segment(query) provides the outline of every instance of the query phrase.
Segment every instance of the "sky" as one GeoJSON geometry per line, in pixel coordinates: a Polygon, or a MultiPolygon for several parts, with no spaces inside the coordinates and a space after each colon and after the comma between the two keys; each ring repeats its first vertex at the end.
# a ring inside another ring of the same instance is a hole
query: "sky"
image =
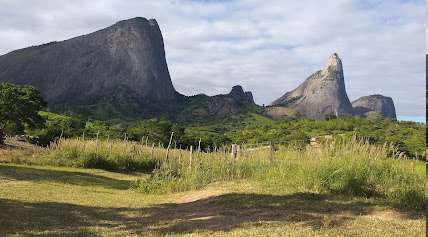
{"type": "Polygon", "coordinates": [[[257,104],[267,104],[299,85],[311,74],[323,68],[329,55],[335,52],[341,57],[344,69],[347,92],[351,101],[365,95],[382,94],[393,98],[399,118],[425,121],[425,74],[426,30],[425,2],[421,0],[268,0],[143,0],[99,0],[95,1],[79,0],[0,0],[0,55],[21,48],[53,41],[59,41],[107,27],[118,21],[139,16],[157,19],[163,34],[167,60],[173,84],[180,93],[190,95],[201,93],[212,95],[229,92],[233,85],[242,85],[245,90],[252,91],[257,104]]]}

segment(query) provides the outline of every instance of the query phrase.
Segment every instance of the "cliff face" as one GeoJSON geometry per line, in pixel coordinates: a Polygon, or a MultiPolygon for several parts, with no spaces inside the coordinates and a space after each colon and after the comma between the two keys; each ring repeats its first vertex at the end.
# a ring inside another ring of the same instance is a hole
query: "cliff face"
{"type": "Polygon", "coordinates": [[[300,86],[284,95],[270,104],[270,106],[280,106],[292,109],[304,117],[315,119],[321,119],[330,114],[340,116],[353,114],[353,109],[346,92],[343,72],[342,63],[337,54],[333,54],[329,58],[325,68],[313,74],[303,82],[300,86]]]}
{"type": "Polygon", "coordinates": [[[352,105],[354,109],[354,114],[360,116],[367,116],[371,112],[375,112],[383,116],[391,119],[396,120],[396,113],[394,104],[392,98],[380,95],[371,95],[369,96],[364,96],[352,102],[352,105]]]}
{"type": "Polygon", "coordinates": [[[103,104],[115,97],[126,95],[123,101],[115,101],[118,105],[122,104],[126,110],[125,104],[132,101],[134,109],[143,111],[148,107],[154,110],[156,106],[177,101],[181,96],[175,90],[171,81],[166,61],[162,36],[157,22],[153,19],[149,20],[140,17],[118,22],[112,26],[92,33],[60,42],[49,43],[44,45],[26,48],[14,51],[0,57],[0,82],[8,81],[12,83],[32,85],[39,90],[47,101],[49,106],[61,110],[73,109],[81,107],[103,104]]]}

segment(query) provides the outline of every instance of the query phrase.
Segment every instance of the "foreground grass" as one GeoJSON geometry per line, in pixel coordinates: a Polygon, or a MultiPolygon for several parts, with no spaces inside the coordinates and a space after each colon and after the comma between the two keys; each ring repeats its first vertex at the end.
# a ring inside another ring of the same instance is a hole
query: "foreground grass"
{"type": "Polygon", "coordinates": [[[147,178],[148,174],[134,173],[116,173],[95,169],[1,164],[0,169],[0,236],[182,236],[425,236],[425,220],[422,213],[406,211],[392,207],[379,199],[354,198],[338,195],[297,192],[293,189],[267,190],[259,182],[240,180],[212,183],[198,191],[193,191],[171,194],[145,194],[128,188],[134,180],[147,178]]]}
{"type": "Polygon", "coordinates": [[[363,140],[351,139],[340,139],[327,141],[316,147],[309,146],[305,147],[289,145],[280,148],[275,152],[265,147],[258,147],[249,149],[242,147],[237,157],[232,158],[228,150],[222,149],[212,152],[199,152],[176,149],[166,149],[135,142],[67,139],[51,145],[49,149],[45,150],[30,158],[26,155],[11,158],[12,163],[48,165],[69,167],[98,168],[107,170],[125,172],[134,171],[145,172],[151,175],[147,178],[139,179],[132,183],[132,187],[144,193],[151,194],[165,194],[200,189],[214,182],[228,182],[240,180],[245,180],[261,184],[265,191],[280,193],[284,190],[291,189],[295,192],[325,193],[347,195],[351,197],[380,198],[397,207],[418,210],[424,209],[424,191],[425,169],[424,161],[407,160],[392,147],[387,145],[381,146],[372,145],[363,140]]]}

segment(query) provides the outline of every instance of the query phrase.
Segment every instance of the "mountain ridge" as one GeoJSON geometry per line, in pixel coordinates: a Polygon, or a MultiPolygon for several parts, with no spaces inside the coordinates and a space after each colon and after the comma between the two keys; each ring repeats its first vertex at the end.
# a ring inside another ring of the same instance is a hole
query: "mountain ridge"
{"type": "MultiPolygon", "coordinates": [[[[171,79],[166,59],[162,33],[156,20],[139,17],[129,19],[119,21],[112,25],[94,32],[69,39],[16,50],[0,56],[0,82],[31,85],[38,89],[48,102],[49,109],[55,112],[62,112],[81,115],[96,119],[157,117],[161,116],[173,119],[194,116],[217,116],[222,117],[248,111],[256,111],[269,117],[271,115],[277,119],[303,117],[314,119],[322,119],[327,115],[356,115],[346,92],[342,63],[336,52],[330,56],[324,68],[310,75],[300,86],[277,99],[264,109],[255,103],[251,92],[243,90],[241,86],[234,86],[230,93],[211,96],[202,95],[186,96],[176,91],[171,79]]],[[[395,106],[387,101],[384,105],[375,106],[366,103],[364,108],[383,113],[382,107],[395,106]]],[[[393,114],[390,118],[395,118],[395,107],[393,114]]],[[[357,115],[365,117],[365,112],[357,115]]]]}

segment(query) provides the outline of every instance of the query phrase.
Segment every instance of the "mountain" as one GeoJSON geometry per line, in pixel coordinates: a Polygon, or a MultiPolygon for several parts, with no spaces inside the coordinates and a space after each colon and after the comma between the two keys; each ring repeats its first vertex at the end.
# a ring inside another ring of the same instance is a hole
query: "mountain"
{"type": "Polygon", "coordinates": [[[203,94],[187,97],[184,100],[181,111],[178,115],[178,120],[187,121],[197,118],[218,117],[223,117],[240,113],[251,111],[255,111],[259,110],[259,106],[254,103],[253,97],[251,92],[247,91],[244,92],[243,88],[239,85],[235,85],[231,90],[229,94],[223,94],[212,96],[208,96],[203,94]]]}
{"type": "Polygon", "coordinates": [[[301,116],[313,119],[322,119],[327,115],[335,115],[340,116],[353,114],[353,109],[346,92],[341,58],[335,53],[329,57],[326,66],[321,70],[316,72],[307,78],[302,84],[292,91],[288,92],[270,104],[269,107],[286,107],[294,110],[301,116]]]}
{"type": "Polygon", "coordinates": [[[313,74],[294,90],[285,94],[263,109],[254,103],[252,93],[244,91],[241,86],[234,86],[228,94],[209,96],[201,94],[193,96],[185,96],[176,91],[172,83],[165,56],[163,37],[156,20],[139,17],[121,21],[113,25],[95,32],[59,42],[54,42],[13,51],[0,57],[0,82],[10,82],[16,84],[32,85],[39,90],[48,103],[48,110],[55,112],[75,114],[88,118],[105,120],[118,119],[129,120],[152,117],[165,117],[173,120],[184,121],[201,118],[216,117],[223,117],[240,113],[253,112],[275,119],[305,117],[315,119],[321,119],[328,115],[342,116],[355,114],[363,117],[369,111],[377,112],[391,118],[395,118],[395,109],[391,98],[375,96],[363,97],[354,102],[355,111],[346,94],[342,64],[341,60],[336,53],[330,56],[325,68],[313,74]]]}
{"type": "Polygon", "coordinates": [[[136,116],[162,113],[166,109],[172,107],[184,97],[176,92],[172,83],[166,62],[162,35],[156,20],[138,17],[132,19],[121,21],[107,28],[85,35],[59,42],[55,42],[14,51],[0,57],[0,82],[6,82],[31,85],[38,89],[47,101],[51,110],[62,112],[72,112],[80,114],[88,114],[95,117],[112,116],[136,116]]]}
{"type": "Polygon", "coordinates": [[[392,98],[380,95],[371,95],[369,96],[364,96],[352,102],[352,105],[354,109],[354,114],[360,116],[367,116],[371,112],[375,112],[387,118],[391,119],[396,120],[396,116],[395,107],[392,98]]]}

